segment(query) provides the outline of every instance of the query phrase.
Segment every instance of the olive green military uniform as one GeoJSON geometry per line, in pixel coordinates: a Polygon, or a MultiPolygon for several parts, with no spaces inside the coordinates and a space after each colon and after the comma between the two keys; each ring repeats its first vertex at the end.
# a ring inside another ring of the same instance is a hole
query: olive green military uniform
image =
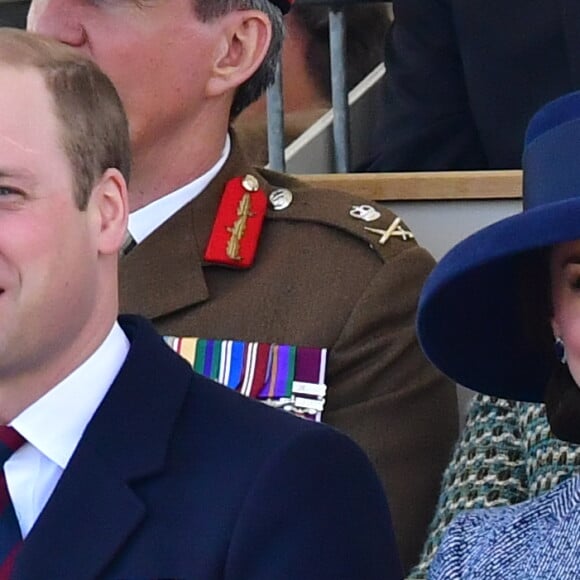
{"type": "Polygon", "coordinates": [[[352,208],[369,203],[347,193],[309,189],[289,176],[249,168],[235,144],[229,160],[207,189],[121,260],[121,311],[141,314],[151,319],[162,334],[328,348],[326,380],[328,391],[323,421],[349,434],[368,452],[386,487],[403,562],[407,568],[417,560],[437,500],[440,478],[457,435],[457,412],[455,388],[428,363],[420,351],[414,332],[415,311],[421,286],[434,264],[432,257],[404,233],[404,225],[386,241],[384,235],[364,229],[387,230],[397,216],[380,207],[381,216],[370,223],[350,216],[352,208]],[[230,179],[248,174],[255,175],[267,196],[279,187],[292,191],[292,203],[285,209],[268,209],[253,266],[245,271],[203,262],[203,257],[223,190],[230,179]]]}

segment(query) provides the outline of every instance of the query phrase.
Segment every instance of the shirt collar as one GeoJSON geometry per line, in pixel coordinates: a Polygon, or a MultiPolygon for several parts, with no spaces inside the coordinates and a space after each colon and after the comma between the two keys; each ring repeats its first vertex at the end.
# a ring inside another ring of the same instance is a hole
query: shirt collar
{"type": "Polygon", "coordinates": [[[124,363],[131,344],[116,321],[109,334],[97,350],[83,363],[62,381],[16,417],[10,424],[32,445],[52,461],[65,469],[82,436],[83,432],[105,396],[124,363]]]}
{"type": "Polygon", "coordinates": [[[231,139],[228,133],[221,155],[216,164],[205,173],[191,182],[130,214],[129,219],[128,230],[136,243],[140,243],[188,203],[199,196],[224,165],[231,150],[231,139]]]}

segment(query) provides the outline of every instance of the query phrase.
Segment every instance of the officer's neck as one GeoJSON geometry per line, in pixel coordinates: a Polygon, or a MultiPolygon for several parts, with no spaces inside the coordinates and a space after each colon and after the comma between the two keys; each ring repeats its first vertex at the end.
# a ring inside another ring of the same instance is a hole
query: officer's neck
{"type": "Polygon", "coordinates": [[[191,182],[205,173],[216,164],[222,153],[228,129],[227,123],[221,130],[213,124],[209,134],[204,126],[196,134],[191,132],[184,138],[177,138],[164,141],[160,139],[146,147],[134,147],[132,171],[129,185],[130,197],[130,210],[134,211],[151,203],[191,182]]]}

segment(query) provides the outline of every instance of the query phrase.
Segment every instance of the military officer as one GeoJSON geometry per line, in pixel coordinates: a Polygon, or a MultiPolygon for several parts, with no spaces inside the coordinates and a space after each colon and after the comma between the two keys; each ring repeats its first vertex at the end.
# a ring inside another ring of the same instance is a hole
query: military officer
{"type": "Polygon", "coordinates": [[[150,318],[174,348],[191,361],[194,368],[244,393],[312,419],[320,419],[350,434],[368,452],[386,487],[402,557],[407,567],[417,558],[437,496],[439,480],[458,430],[454,386],[431,367],[421,353],[414,332],[415,309],[420,289],[434,262],[430,255],[416,244],[411,232],[388,210],[372,206],[353,195],[329,191],[312,191],[290,177],[249,167],[229,128],[231,119],[262,92],[273,76],[283,36],[282,13],[290,8],[291,0],[171,0],[144,2],[87,2],[83,0],[33,0],[28,19],[29,28],[56,38],[92,56],[114,82],[128,111],[133,155],[130,231],[132,237],[121,265],[121,308],[150,318]]]}

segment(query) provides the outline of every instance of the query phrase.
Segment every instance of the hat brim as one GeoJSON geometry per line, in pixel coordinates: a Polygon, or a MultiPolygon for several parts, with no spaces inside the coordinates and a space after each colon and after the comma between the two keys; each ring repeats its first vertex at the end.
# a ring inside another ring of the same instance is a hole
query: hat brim
{"type": "Polygon", "coordinates": [[[522,268],[533,251],[559,243],[580,239],[580,197],[538,207],[505,219],[474,234],[456,246],[442,259],[426,282],[419,302],[417,327],[419,340],[428,358],[449,377],[466,387],[486,394],[524,401],[542,401],[545,386],[556,359],[544,346],[531,340],[522,316],[521,299],[523,290],[521,276],[522,268]]]}

